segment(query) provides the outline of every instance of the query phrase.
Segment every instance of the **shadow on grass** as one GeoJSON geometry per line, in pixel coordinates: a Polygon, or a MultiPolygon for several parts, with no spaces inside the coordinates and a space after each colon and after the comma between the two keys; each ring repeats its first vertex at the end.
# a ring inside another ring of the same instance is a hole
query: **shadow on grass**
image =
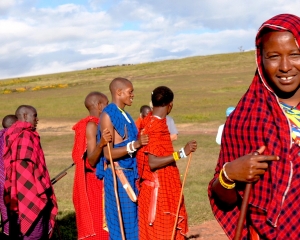
{"type": "MultiPolygon", "coordinates": [[[[75,217],[75,213],[73,212],[67,214],[62,217],[58,217],[60,218],[56,221],[56,224],[51,240],[76,240],[77,238],[77,233],[75,217]]],[[[8,236],[2,233],[1,232],[2,229],[0,228],[0,239],[3,240],[9,240],[8,236]]]]}
{"type": "Polygon", "coordinates": [[[62,217],[59,217],[56,223],[56,226],[53,233],[51,240],[76,240],[77,238],[77,232],[76,225],[75,214],[74,212],[66,214],[62,217]]]}

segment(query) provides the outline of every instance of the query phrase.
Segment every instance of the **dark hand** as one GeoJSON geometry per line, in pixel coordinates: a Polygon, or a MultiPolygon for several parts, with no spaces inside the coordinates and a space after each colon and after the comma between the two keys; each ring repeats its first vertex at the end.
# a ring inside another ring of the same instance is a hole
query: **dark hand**
{"type": "Polygon", "coordinates": [[[279,157],[274,155],[261,155],[264,151],[265,150],[265,146],[261,146],[255,153],[251,153],[241,157],[233,161],[228,163],[225,168],[225,170],[229,178],[235,181],[248,182],[255,182],[259,180],[260,176],[264,174],[268,167],[268,162],[276,160],[279,160],[279,157]],[[256,152],[260,155],[255,154],[256,152]]]}
{"type": "Polygon", "coordinates": [[[142,146],[147,145],[149,141],[149,137],[148,134],[144,134],[144,132],[143,134],[144,130],[142,130],[138,140],[133,144],[136,146],[134,146],[136,149],[141,147],[142,146]]]}
{"type": "Polygon", "coordinates": [[[189,142],[185,145],[184,150],[186,155],[188,156],[191,152],[195,152],[197,148],[197,142],[194,140],[193,140],[189,142]]]}
{"type": "Polygon", "coordinates": [[[105,128],[102,133],[101,138],[101,142],[100,140],[101,144],[99,145],[104,146],[108,143],[106,142],[111,142],[112,140],[112,136],[110,132],[107,128],[105,128]]]}

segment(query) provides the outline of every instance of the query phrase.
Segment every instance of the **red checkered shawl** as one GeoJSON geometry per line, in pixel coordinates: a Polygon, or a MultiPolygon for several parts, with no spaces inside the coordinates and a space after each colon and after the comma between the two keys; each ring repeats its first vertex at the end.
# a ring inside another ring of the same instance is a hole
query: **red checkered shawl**
{"type": "MultiPolygon", "coordinates": [[[[275,231],[282,231],[282,227],[276,230],[278,221],[287,212],[287,208],[285,204],[287,193],[291,199],[293,195],[292,184],[293,186],[292,178],[298,178],[294,183],[299,182],[299,175],[293,174],[293,165],[300,161],[298,154],[299,150],[298,146],[292,144],[289,122],[279,105],[278,98],[270,88],[267,83],[263,74],[262,67],[262,55],[260,47],[261,39],[261,30],[265,28],[270,28],[279,31],[283,31],[287,30],[293,33],[298,46],[300,42],[300,18],[296,16],[287,14],[282,14],[272,18],[264,23],[259,30],[256,39],[256,52],[257,70],[252,83],[247,91],[238,104],[235,110],[230,116],[226,122],[223,133],[221,149],[218,162],[215,171],[214,177],[210,183],[208,191],[213,213],[229,237],[233,238],[239,213],[239,208],[237,207],[230,211],[224,211],[217,205],[211,190],[211,186],[214,180],[218,177],[220,170],[225,162],[229,162],[242,156],[257,150],[260,146],[265,145],[266,147],[264,154],[277,155],[280,157],[280,161],[274,161],[269,164],[268,170],[253,187],[249,200],[250,208],[248,213],[250,212],[251,225],[255,225],[256,230],[266,238],[271,239],[275,231]]],[[[289,232],[293,232],[291,226],[295,226],[295,223],[287,223],[284,228],[289,232]]],[[[245,240],[247,233],[247,228],[245,224],[243,234],[245,240]]],[[[238,184],[237,188],[244,189],[244,184],[238,184]]],[[[243,195],[242,189],[239,194],[243,195]]]]}
{"type": "Polygon", "coordinates": [[[92,216],[86,188],[85,165],[84,154],[87,148],[86,133],[86,127],[89,122],[94,122],[97,126],[100,118],[89,116],[81,120],[74,125],[72,129],[75,130],[74,147],[73,145],[72,158],[76,165],[74,180],[73,193],[73,202],[76,213],[76,221],[78,234],[78,238],[82,239],[96,234],[94,229],[92,216]]]}
{"type": "Polygon", "coordinates": [[[55,219],[57,212],[57,204],[46,165],[43,151],[40,144],[40,138],[37,132],[33,130],[30,123],[18,121],[10,127],[5,134],[4,159],[6,176],[5,185],[5,202],[11,211],[14,211],[18,212],[20,223],[21,232],[25,235],[33,223],[37,218],[39,214],[44,208],[48,201],[52,201],[52,207],[50,221],[52,228],[54,227],[55,219]]]}

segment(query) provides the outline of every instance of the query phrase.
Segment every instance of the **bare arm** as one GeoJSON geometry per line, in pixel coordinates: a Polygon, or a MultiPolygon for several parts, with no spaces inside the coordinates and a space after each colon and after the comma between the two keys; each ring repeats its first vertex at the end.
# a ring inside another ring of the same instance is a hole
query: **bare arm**
{"type": "Polygon", "coordinates": [[[99,160],[100,154],[102,153],[103,147],[108,143],[106,142],[111,141],[111,136],[108,130],[104,130],[104,132],[105,133],[101,134],[101,139],[99,143],[97,144],[96,140],[97,130],[97,126],[95,123],[91,122],[90,121],[87,125],[86,129],[87,147],[87,157],[89,162],[92,167],[95,167],[97,163],[99,160]]]}
{"type": "Polygon", "coordinates": [[[178,134],[170,134],[171,141],[174,141],[178,139],[178,134]]]}
{"type": "MultiPolygon", "coordinates": [[[[148,157],[148,162],[151,170],[155,170],[163,167],[175,161],[172,155],[162,157],[158,157],[151,154],[149,154],[148,157]]],[[[196,141],[192,140],[193,141],[188,142],[185,147],[184,150],[186,155],[188,155],[192,152],[196,151],[197,147],[197,145],[196,141]]],[[[177,152],[178,154],[179,157],[179,152],[177,152]]]]}

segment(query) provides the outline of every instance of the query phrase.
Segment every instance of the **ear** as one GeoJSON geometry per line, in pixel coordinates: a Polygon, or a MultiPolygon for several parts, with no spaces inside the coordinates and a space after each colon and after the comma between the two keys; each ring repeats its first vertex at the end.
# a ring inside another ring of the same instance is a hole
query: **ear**
{"type": "Polygon", "coordinates": [[[118,96],[121,96],[122,92],[122,89],[117,89],[116,92],[118,96]]]}
{"type": "Polygon", "coordinates": [[[100,112],[102,112],[104,107],[103,108],[103,103],[101,102],[98,103],[98,108],[100,112]]]}
{"type": "Polygon", "coordinates": [[[26,123],[27,121],[27,113],[23,113],[22,116],[23,114],[23,119],[26,123]]]}

